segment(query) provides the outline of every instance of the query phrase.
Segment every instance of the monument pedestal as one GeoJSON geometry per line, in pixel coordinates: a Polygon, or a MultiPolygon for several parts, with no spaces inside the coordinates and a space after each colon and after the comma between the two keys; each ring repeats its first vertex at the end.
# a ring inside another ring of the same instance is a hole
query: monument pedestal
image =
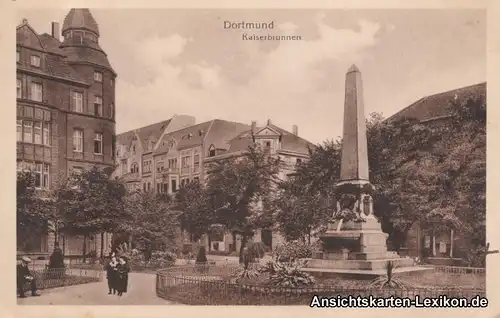
{"type": "Polygon", "coordinates": [[[324,252],[314,258],[307,260],[306,270],[313,272],[319,272],[323,271],[350,274],[363,274],[371,276],[376,276],[385,274],[386,263],[389,261],[393,262],[396,267],[408,270],[408,267],[413,267],[414,263],[413,259],[407,258],[401,258],[396,252],[388,251],[386,241],[388,234],[382,232],[381,225],[375,217],[371,215],[365,218],[365,222],[345,222],[339,221],[329,224],[328,229],[320,238],[323,242],[324,252]]]}

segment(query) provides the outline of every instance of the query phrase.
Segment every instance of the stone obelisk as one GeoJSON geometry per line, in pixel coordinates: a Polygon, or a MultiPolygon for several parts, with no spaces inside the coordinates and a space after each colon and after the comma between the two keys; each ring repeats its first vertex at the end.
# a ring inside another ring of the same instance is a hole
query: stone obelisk
{"type": "Polygon", "coordinates": [[[339,249],[347,250],[358,256],[363,253],[362,258],[367,259],[380,257],[395,256],[391,253],[387,255],[386,239],[388,235],[382,231],[380,224],[373,214],[373,205],[372,192],[374,188],[370,183],[369,178],[368,153],[365,116],[364,111],[363,88],[361,73],[356,66],[352,65],[346,73],[343,127],[343,134],[341,160],[341,171],[340,180],[336,186],[337,208],[336,213],[347,211],[351,215],[356,215],[355,219],[347,220],[341,219],[329,224],[328,230],[322,238],[327,248],[334,254],[338,254],[339,249]]]}
{"type": "Polygon", "coordinates": [[[381,232],[381,227],[379,223],[373,215],[373,200],[371,194],[373,187],[369,180],[369,172],[367,138],[366,129],[366,120],[364,112],[363,86],[361,73],[355,65],[352,65],[346,73],[343,127],[343,134],[341,154],[341,169],[340,180],[337,185],[337,211],[345,209],[353,210],[359,217],[358,222],[342,222],[335,222],[336,230],[377,230],[381,232]],[[345,196],[351,196],[351,200],[345,201],[345,196]]]}
{"type": "Polygon", "coordinates": [[[342,144],[341,165],[340,184],[346,183],[361,184],[369,183],[368,155],[367,148],[366,126],[364,110],[363,89],[361,74],[358,68],[353,64],[349,69],[346,75],[345,88],[344,117],[343,122],[343,135],[342,144]]]}

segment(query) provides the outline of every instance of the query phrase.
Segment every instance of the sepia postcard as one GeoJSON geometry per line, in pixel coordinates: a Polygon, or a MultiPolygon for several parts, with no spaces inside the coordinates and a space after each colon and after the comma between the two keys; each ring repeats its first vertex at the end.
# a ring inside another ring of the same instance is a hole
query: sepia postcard
{"type": "Polygon", "coordinates": [[[499,43],[496,28],[497,1],[386,2],[291,2],[226,4],[141,2],[100,3],[93,1],[42,3],[17,0],[2,4],[1,88],[4,98],[2,197],[5,202],[2,271],[2,317],[130,317],[251,315],[299,317],[324,314],[326,310],[365,317],[382,316],[389,310],[405,315],[500,317],[498,268],[500,261],[495,196],[500,170],[496,168],[499,111],[494,107],[498,92],[499,43]]]}

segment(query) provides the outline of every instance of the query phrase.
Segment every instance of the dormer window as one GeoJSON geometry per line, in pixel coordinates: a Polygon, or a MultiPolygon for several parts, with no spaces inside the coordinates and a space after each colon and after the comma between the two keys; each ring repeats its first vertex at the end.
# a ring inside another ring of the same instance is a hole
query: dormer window
{"type": "Polygon", "coordinates": [[[40,57],[35,55],[32,55],[31,58],[31,66],[38,67],[40,67],[40,57]]]}
{"type": "Polygon", "coordinates": [[[199,136],[202,136],[204,133],[204,131],[202,130],[199,131],[199,136]]]}
{"type": "Polygon", "coordinates": [[[97,71],[95,71],[94,74],[94,81],[98,82],[102,82],[102,73],[97,71]]]}
{"type": "Polygon", "coordinates": [[[191,139],[193,135],[190,133],[187,135],[188,140],[189,139],[191,139]]]}

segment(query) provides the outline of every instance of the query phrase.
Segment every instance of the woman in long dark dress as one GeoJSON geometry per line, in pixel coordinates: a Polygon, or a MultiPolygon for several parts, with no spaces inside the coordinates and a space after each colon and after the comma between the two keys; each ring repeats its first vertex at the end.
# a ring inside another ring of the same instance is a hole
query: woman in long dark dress
{"type": "Polygon", "coordinates": [[[118,296],[122,296],[122,294],[127,292],[128,286],[128,274],[130,270],[130,268],[127,260],[126,257],[120,257],[118,262],[117,269],[117,283],[116,281],[118,296]]]}
{"type": "Polygon", "coordinates": [[[116,294],[117,288],[116,289],[117,277],[117,267],[118,263],[113,252],[110,256],[110,260],[106,266],[106,276],[108,283],[108,287],[109,291],[108,294],[116,294]]]}

